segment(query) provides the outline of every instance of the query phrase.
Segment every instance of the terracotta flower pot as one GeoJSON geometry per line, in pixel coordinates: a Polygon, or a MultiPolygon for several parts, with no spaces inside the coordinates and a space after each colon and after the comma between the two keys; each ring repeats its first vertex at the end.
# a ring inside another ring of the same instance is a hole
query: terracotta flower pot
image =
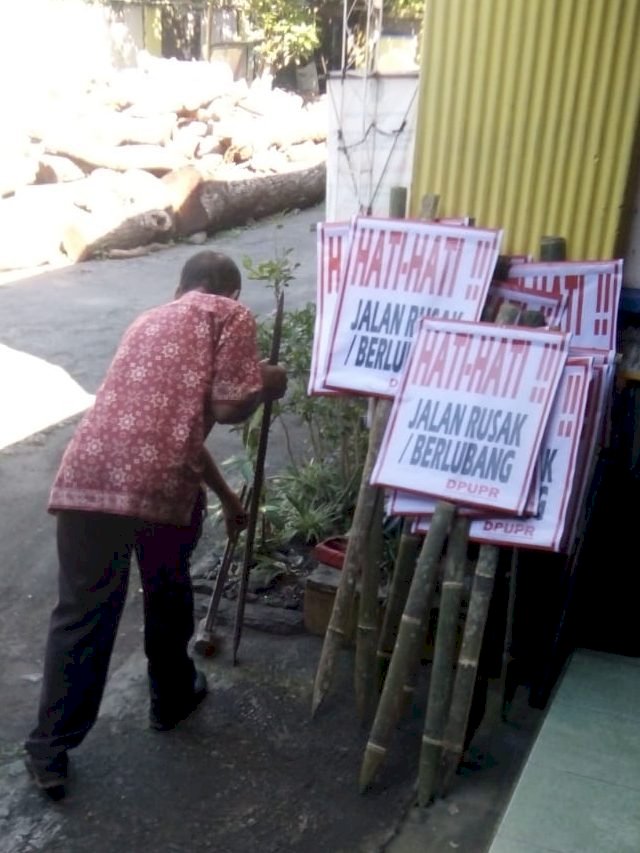
{"type": "Polygon", "coordinates": [[[347,536],[340,536],[327,539],[317,544],[313,549],[312,554],[319,562],[341,570],[343,566],[348,540],[347,536]]]}

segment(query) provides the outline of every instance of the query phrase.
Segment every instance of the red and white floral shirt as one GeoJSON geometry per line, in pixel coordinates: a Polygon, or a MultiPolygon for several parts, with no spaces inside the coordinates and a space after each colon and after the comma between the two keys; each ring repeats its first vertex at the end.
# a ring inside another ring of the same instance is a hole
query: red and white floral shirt
{"type": "Polygon", "coordinates": [[[158,523],[188,525],[201,481],[202,465],[199,456],[212,425],[211,402],[237,401],[262,388],[254,318],[246,307],[228,298],[192,292],[171,303],[146,311],[129,327],[122,340],[93,405],[83,417],[64,455],[50,495],[49,511],[67,509],[102,512],[136,517],[158,523]]]}

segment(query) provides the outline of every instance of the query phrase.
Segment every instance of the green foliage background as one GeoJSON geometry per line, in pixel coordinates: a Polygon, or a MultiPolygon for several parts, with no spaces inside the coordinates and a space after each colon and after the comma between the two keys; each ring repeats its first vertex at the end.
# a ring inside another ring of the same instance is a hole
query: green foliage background
{"type": "Polygon", "coordinates": [[[314,8],[304,0],[245,0],[244,5],[244,12],[256,30],[256,34],[263,40],[257,49],[264,62],[273,70],[285,67],[291,62],[304,64],[312,59],[314,51],[319,45],[319,38],[314,8]]]}

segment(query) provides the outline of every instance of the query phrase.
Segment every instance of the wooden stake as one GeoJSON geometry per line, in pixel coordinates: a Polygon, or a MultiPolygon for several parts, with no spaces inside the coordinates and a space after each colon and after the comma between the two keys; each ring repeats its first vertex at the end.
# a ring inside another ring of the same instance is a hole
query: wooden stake
{"type": "Polygon", "coordinates": [[[370,784],[384,759],[392,732],[399,718],[403,703],[403,689],[409,674],[418,667],[426,632],[428,616],[441,560],[442,550],[454,517],[455,507],[450,503],[438,501],[429,530],[422,547],[399,628],[398,636],[368,742],[365,751],[360,777],[360,790],[364,791],[370,784]]]}
{"type": "MultiPolygon", "coordinates": [[[[457,664],[450,710],[443,738],[433,737],[425,730],[427,741],[432,740],[434,749],[427,748],[423,762],[421,757],[419,788],[419,801],[425,806],[435,794],[438,773],[433,764],[434,754],[441,749],[442,759],[440,793],[445,793],[456,770],[464,749],[464,745],[477,675],[479,659],[500,551],[496,546],[484,545],[480,549],[474,576],[462,644],[457,664]]],[[[513,324],[519,311],[513,304],[502,303],[494,322],[499,325],[513,324]]],[[[441,708],[437,707],[432,713],[434,717],[433,728],[442,723],[441,708]]],[[[450,647],[451,638],[447,637],[446,655],[450,647]]]]}
{"type": "Polygon", "coordinates": [[[331,616],[324,640],[314,684],[312,702],[312,716],[315,714],[330,688],[334,673],[337,653],[345,639],[349,617],[353,603],[356,580],[363,572],[367,561],[368,543],[371,526],[371,521],[375,511],[378,488],[369,483],[383,438],[392,404],[390,400],[379,400],[376,404],[369,439],[369,443],[359,491],[348,539],[344,562],[331,616]]]}
{"type": "MultiPolygon", "coordinates": [[[[237,665],[237,654],[241,638],[248,583],[264,477],[264,471],[269,431],[271,423],[272,401],[268,400],[264,402],[251,495],[243,561],[241,572],[233,634],[233,647],[232,658],[233,666],[237,665]]],[[[277,303],[269,363],[274,365],[278,363],[284,308],[284,293],[282,289],[277,297],[277,303]]]]}
{"type": "Polygon", "coordinates": [[[441,774],[440,792],[443,796],[449,790],[452,780],[464,751],[464,746],[470,712],[478,669],[478,664],[500,551],[497,546],[485,544],[481,546],[476,565],[461,648],[458,659],[448,722],[445,729],[441,763],[441,774]]]}
{"type": "Polygon", "coordinates": [[[428,805],[435,793],[445,726],[448,714],[455,668],[456,646],[460,608],[467,557],[470,519],[466,517],[456,516],[449,539],[441,595],[424,730],[420,759],[418,787],[418,802],[420,806],[428,805]]]}
{"type": "Polygon", "coordinates": [[[378,641],[380,566],[382,556],[382,540],[384,505],[384,492],[379,488],[376,497],[376,502],[371,521],[367,564],[362,576],[356,642],[354,682],[357,712],[362,723],[370,719],[374,711],[378,692],[378,684],[376,676],[376,654],[378,641]]]}
{"type": "Polygon", "coordinates": [[[403,525],[385,610],[377,654],[378,664],[379,685],[382,690],[395,643],[399,624],[406,602],[413,575],[422,536],[411,533],[412,519],[405,519],[403,525]]]}
{"type": "MultiPolygon", "coordinates": [[[[513,548],[507,582],[508,592],[502,660],[498,686],[498,695],[500,699],[499,711],[501,719],[505,720],[507,715],[513,692],[512,684],[513,678],[509,676],[513,665],[512,647],[513,643],[513,628],[516,594],[518,582],[519,549],[513,548]]],[[[541,261],[566,261],[566,240],[560,236],[542,236],[540,242],[540,248],[539,252],[541,261]]],[[[532,310],[523,312],[520,318],[519,325],[530,327],[540,327],[545,325],[546,321],[541,311],[532,310]]]]}
{"type": "MultiPolygon", "coordinates": [[[[375,708],[376,685],[375,677],[377,654],[377,621],[379,574],[379,558],[367,560],[363,568],[359,623],[362,628],[356,635],[356,652],[355,685],[357,708],[360,718],[364,722],[375,708]]],[[[405,187],[392,187],[390,195],[390,217],[403,218],[406,214],[407,191],[405,187]]],[[[423,209],[431,216],[435,215],[438,202],[438,196],[426,196],[423,200],[423,209]]],[[[383,517],[381,504],[379,524],[381,530],[383,517]]]]}
{"type": "Polygon", "coordinates": [[[540,261],[566,261],[566,241],[564,237],[558,236],[542,236],[540,240],[540,261]]]}
{"type": "MultiPolygon", "coordinates": [[[[494,693],[495,697],[495,702],[490,703],[487,713],[497,723],[506,719],[507,712],[512,696],[512,688],[510,674],[513,662],[512,651],[513,629],[519,560],[519,548],[512,548],[510,564],[506,579],[507,585],[507,602],[502,656],[500,673],[494,693]]],[[[547,323],[541,310],[523,310],[518,322],[519,326],[534,328],[543,326],[547,323]]],[[[557,238],[546,238],[550,241],[557,238]]],[[[558,251],[554,243],[554,251],[558,251]]]]}
{"type": "Polygon", "coordinates": [[[421,219],[429,220],[435,218],[436,215],[440,197],[438,194],[426,194],[422,199],[421,203],[420,216],[421,219]]]}
{"type": "Polygon", "coordinates": [[[406,186],[393,186],[390,188],[389,207],[389,214],[390,218],[405,218],[406,214],[407,200],[408,195],[406,186]]]}
{"type": "MultiPolygon", "coordinates": [[[[368,550],[367,545],[376,504],[378,489],[369,483],[382,441],[391,409],[392,401],[380,399],[370,404],[371,426],[367,454],[364,465],[360,487],[348,539],[347,549],[331,616],[324,640],[314,684],[312,700],[312,717],[316,713],[331,686],[337,653],[344,640],[354,597],[356,580],[360,575],[367,590],[372,588],[377,579],[363,580],[369,562],[366,557],[368,550]]],[[[368,631],[364,630],[356,635],[361,648],[355,652],[360,661],[360,668],[356,672],[356,679],[368,679],[357,686],[356,692],[365,707],[366,702],[363,697],[369,694],[368,677],[375,669],[376,642],[372,644],[368,631]],[[371,660],[364,664],[365,655],[371,660]]],[[[402,219],[406,214],[407,191],[405,187],[392,187],[390,194],[390,214],[402,219]]],[[[368,616],[361,620],[363,625],[369,622],[368,616]]],[[[374,567],[373,572],[376,576],[379,570],[374,567]]]]}
{"type": "Polygon", "coordinates": [[[512,692],[510,674],[513,662],[512,650],[513,642],[513,623],[514,619],[518,569],[520,556],[519,548],[513,548],[507,576],[507,602],[501,668],[497,687],[498,705],[496,709],[496,718],[499,714],[499,719],[505,722],[512,697],[512,692]]]}

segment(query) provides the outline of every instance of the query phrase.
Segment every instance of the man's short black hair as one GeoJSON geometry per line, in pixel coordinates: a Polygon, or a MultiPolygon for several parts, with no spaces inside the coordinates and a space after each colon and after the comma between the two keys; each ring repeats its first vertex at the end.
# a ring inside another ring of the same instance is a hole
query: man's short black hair
{"type": "Polygon", "coordinates": [[[182,294],[194,290],[202,290],[208,294],[227,296],[241,289],[241,273],[234,261],[226,255],[221,253],[206,250],[193,255],[184,265],[182,269],[178,288],[178,292],[182,294]]]}

